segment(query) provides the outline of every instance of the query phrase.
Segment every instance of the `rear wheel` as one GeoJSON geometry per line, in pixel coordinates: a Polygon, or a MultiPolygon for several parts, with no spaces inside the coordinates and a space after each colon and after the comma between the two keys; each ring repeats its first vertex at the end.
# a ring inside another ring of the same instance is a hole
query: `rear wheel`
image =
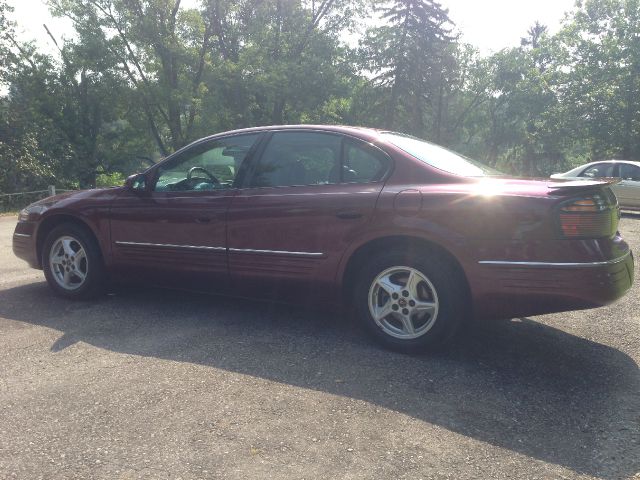
{"type": "Polygon", "coordinates": [[[393,349],[407,352],[423,350],[429,347],[443,344],[453,336],[461,324],[468,309],[468,297],[466,288],[456,267],[440,256],[428,254],[408,260],[405,254],[393,252],[381,255],[361,269],[355,290],[355,305],[359,319],[368,331],[385,346],[393,349]]]}
{"type": "Polygon", "coordinates": [[[102,292],[105,276],[103,263],[98,244],[92,234],[82,227],[74,224],[63,224],[53,229],[46,237],[42,251],[42,264],[46,279],[51,288],[59,295],[67,298],[82,299],[94,297],[102,292]]]}

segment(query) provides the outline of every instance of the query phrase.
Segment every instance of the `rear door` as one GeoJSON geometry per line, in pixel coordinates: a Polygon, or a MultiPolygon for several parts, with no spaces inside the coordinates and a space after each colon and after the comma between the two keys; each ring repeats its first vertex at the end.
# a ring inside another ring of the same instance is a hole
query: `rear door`
{"type": "Polygon", "coordinates": [[[229,267],[235,288],[262,297],[287,297],[294,300],[332,294],[337,266],[345,249],[371,219],[385,176],[391,165],[389,157],[379,149],[359,140],[328,132],[304,130],[298,131],[286,130],[273,133],[253,166],[246,184],[234,198],[228,216],[229,267]]]}
{"type": "Polygon", "coordinates": [[[621,178],[621,181],[613,187],[614,192],[618,198],[619,203],[621,207],[635,208],[640,208],[640,167],[629,163],[618,163],[618,169],[617,176],[621,178]]]}

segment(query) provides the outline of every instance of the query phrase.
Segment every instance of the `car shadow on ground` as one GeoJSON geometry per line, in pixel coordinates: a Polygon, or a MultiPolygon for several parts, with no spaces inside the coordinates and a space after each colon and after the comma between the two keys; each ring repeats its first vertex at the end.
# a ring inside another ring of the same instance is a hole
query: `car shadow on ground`
{"type": "Polygon", "coordinates": [[[110,351],[200,364],[304,388],[359,399],[541,461],[564,466],[574,471],[603,478],[626,478],[637,472],[636,441],[638,433],[632,426],[628,443],[613,437],[621,429],[637,424],[637,411],[631,411],[621,398],[636,398],[640,393],[639,370],[632,358],[617,350],[527,319],[493,322],[479,326],[443,352],[414,356],[403,355],[381,350],[341,315],[310,311],[295,307],[219,298],[161,290],[135,289],[93,302],[71,302],[54,297],[43,282],[0,291],[0,317],[55,329],[62,333],[50,350],[55,353],[81,341],[110,351]]]}

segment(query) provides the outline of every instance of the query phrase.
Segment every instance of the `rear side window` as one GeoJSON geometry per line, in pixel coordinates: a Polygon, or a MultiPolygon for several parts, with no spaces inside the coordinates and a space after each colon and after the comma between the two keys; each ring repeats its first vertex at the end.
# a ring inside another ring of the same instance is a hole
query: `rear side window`
{"type": "Polygon", "coordinates": [[[382,179],[388,171],[390,164],[390,160],[388,156],[374,147],[362,142],[345,137],[343,170],[341,181],[345,183],[365,183],[378,181],[382,179]]]}
{"type": "Polygon", "coordinates": [[[600,163],[587,168],[587,169],[582,172],[581,177],[594,178],[613,177],[613,169],[614,165],[610,163],[600,163]]]}
{"type": "Polygon", "coordinates": [[[340,165],[341,137],[337,135],[313,132],[276,132],[272,137],[255,168],[250,184],[254,187],[268,187],[314,185],[320,185],[338,183],[340,178],[340,165]]]}
{"type": "Polygon", "coordinates": [[[619,176],[625,180],[636,181],[640,181],[640,168],[634,165],[628,164],[620,164],[619,176]]]}

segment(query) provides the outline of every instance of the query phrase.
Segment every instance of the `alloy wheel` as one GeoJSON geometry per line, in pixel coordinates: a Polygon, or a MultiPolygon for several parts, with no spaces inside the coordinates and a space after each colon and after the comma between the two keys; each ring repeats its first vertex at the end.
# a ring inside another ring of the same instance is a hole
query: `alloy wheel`
{"type": "Polygon", "coordinates": [[[369,311],[375,322],[386,334],[399,339],[408,340],[417,338],[427,333],[433,326],[437,318],[439,304],[436,289],[426,276],[415,268],[403,266],[395,266],[385,270],[375,277],[369,290],[369,311]]]}
{"type": "Polygon", "coordinates": [[[69,291],[78,289],[84,284],[87,278],[89,266],[86,252],[82,244],[74,237],[67,235],[59,238],[54,242],[49,255],[49,264],[52,275],[58,285],[64,289],[69,291]]]}

